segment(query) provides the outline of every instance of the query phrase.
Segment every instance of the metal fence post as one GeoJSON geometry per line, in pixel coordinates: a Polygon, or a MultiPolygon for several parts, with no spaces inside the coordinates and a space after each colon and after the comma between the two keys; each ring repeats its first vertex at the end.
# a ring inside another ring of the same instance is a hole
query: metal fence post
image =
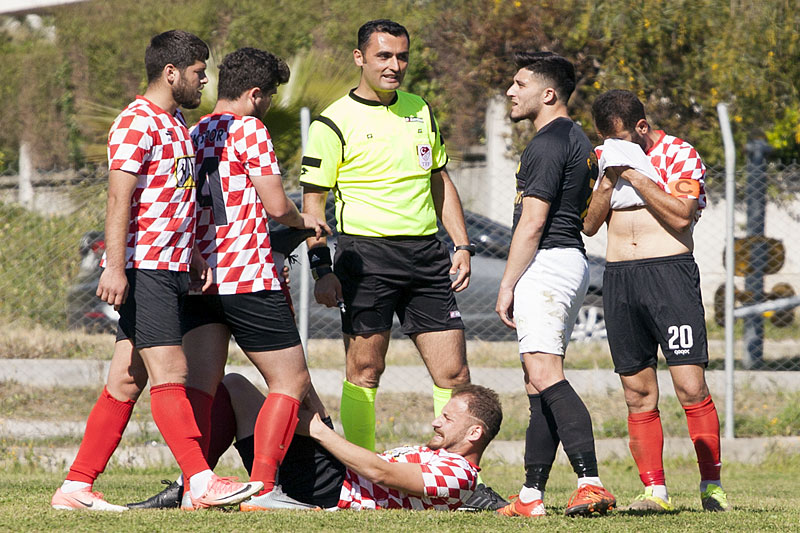
{"type": "MultiPolygon", "coordinates": [[[[746,143],[747,165],[746,164],[747,180],[745,191],[747,222],[746,229],[747,236],[763,236],[765,232],[766,206],[766,190],[765,159],[770,147],[764,140],[757,140],[746,143]]],[[[751,271],[745,278],[745,291],[751,295],[753,305],[764,301],[764,272],[767,266],[768,252],[768,244],[762,240],[751,242],[748,255],[751,271]]],[[[744,318],[744,333],[743,338],[745,346],[744,365],[747,369],[760,366],[763,360],[764,320],[762,315],[756,314],[744,318]]]]}
{"type": "Polygon", "coordinates": [[[735,390],[734,385],[734,289],[734,230],[735,196],[735,149],[726,104],[720,102],[717,107],[725,152],[726,237],[725,272],[725,411],[724,436],[727,440],[735,437],[734,426],[735,422],[734,401],[735,390]]]}
{"type": "MultiPolygon", "coordinates": [[[[306,357],[308,357],[308,340],[309,318],[310,292],[309,266],[305,242],[299,248],[300,289],[299,314],[299,333],[306,357]]],[[[301,137],[302,150],[305,152],[310,124],[310,110],[306,106],[300,109],[301,137]]]]}

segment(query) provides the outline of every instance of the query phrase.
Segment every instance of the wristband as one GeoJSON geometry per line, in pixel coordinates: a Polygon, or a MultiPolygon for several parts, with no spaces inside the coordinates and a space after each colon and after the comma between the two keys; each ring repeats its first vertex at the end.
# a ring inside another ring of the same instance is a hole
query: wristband
{"type": "Polygon", "coordinates": [[[326,266],[330,267],[332,264],[330,249],[326,245],[321,246],[316,246],[308,250],[309,265],[312,271],[317,268],[326,266]]]}
{"type": "Polygon", "coordinates": [[[328,274],[333,273],[333,269],[329,266],[322,266],[310,270],[311,272],[312,278],[316,281],[328,274]]]}
{"type": "Polygon", "coordinates": [[[454,251],[456,252],[462,250],[466,250],[468,251],[470,256],[474,256],[476,253],[476,248],[475,244],[468,244],[466,245],[459,245],[454,247],[454,251]]]}

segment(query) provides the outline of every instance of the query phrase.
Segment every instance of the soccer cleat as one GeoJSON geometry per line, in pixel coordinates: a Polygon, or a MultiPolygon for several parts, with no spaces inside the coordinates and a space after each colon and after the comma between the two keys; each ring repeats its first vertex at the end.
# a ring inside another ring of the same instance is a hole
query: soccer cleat
{"type": "Polygon", "coordinates": [[[709,484],[706,489],[706,490],[701,493],[701,500],[703,509],[707,511],[716,512],[726,512],[731,510],[732,508],[728,502],[727,496],[724,490],[719,486],[715,484],[709,484]]]}
{"type": "Polygon", "coordinates": [[[166,486],[161,492],[141,502],[127,504],[128,509],[157,509],[176,508],[180,505],[184,490],[182,485],[180,485],[175,481],[171,481],[165,479],[160,482],[166,486]]]}
{"type": "Polygon", "coordinates": [[[616,500],[612,494],[604,488],[596,485],[584,484],[573,492],[569,499],[565,512],[566,516],[590,516],[596,513],[603,515],[616,506],[616,500]]]}
{"type": "Polygon", "coordinates": [[[542,500],[540,498],[529,503],[524,503],[519,500],[518,495],[511,496],[512,501],[507,505],[497,510],[496,512],[501,515],[508,516],[523,516],[535,518],[540,518],[546,516],[545,508],[542,500]]]}
{"type": "Polygon", "coordinates": [[[473,493],[458,509],[462,511],[482,511],[486,510],[495,511],[504,507],[508,502],[489,487],[482,483],[477,485],[473,493]]]}
{"type": "Polygon", "coordinates": [[[284,493],[279,485],[275,485],[271,491],[258,496],[253,496],[241,503],[239,507],[240,511],[245,512],[264,511],[276,509],[311,510],[321,510],[319,506],[312,505],[297,501],[284,493]]]}
{"type": "Polygon", "coordinates": [[[180,501],[179,508],[184,511],[194,511],[200,508],[193,504],[190,490],[184,490],[183,494],[180,501]]]}
{"type": "Polygon", "coordinates": [[[99,511],[120,512],[127,511],[128,507],[111,504],[104,500],[101,492],[92,492],[90,488],[86,488],[70,493],[65,493],[59,488],[53,496],[51,500],[51,505],[54,509],[63,510],[80,510],[99,511]]]}
{"type": "Polygon", "coordinates": [[[673,511],[674,509],[669,498],[666,500],[654,495],[652,485],[645,488],[644,493],[637,496],[631,504],[624,509],[630,511],[655,512],[664,512],[673,511]]]}
{"type": "Polygon", "coordinates": [[[187,491],[190,495],[190,500],[193,508],[195,509],[238,504],[258,492],[263,488],[263,483],[259,481],[253,481],[246,483],[240,483],[234,478],[212,475],[205,492],[198,498],[191,497],[191,491],[187,491]]]}

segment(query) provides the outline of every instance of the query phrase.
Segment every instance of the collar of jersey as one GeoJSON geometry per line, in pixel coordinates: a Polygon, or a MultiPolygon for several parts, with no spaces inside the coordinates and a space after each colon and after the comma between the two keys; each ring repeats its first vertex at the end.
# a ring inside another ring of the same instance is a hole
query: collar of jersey
{"type": "Polygon", "coordinates": [[[647,155],[649,155],[654,151],[656,147],[662,143],[666,135],[666,133],[662,130],[656,130],[656,131],[659,135],[658,139],[651,148],[647,151],[647,155]]]}
{"type": "MultiPolygon", "coordinates": [[[[357,95],[355,92],[356,89],[350,89],[349,95],[352,99],[359,103],[370,106],[381,106],[385,105],[378,101],[368,100],[357,95]]],[[[397,102],[398,98],[397,92],[396,91],[392,100],[386,107],[393,105],[397,102]]]]}

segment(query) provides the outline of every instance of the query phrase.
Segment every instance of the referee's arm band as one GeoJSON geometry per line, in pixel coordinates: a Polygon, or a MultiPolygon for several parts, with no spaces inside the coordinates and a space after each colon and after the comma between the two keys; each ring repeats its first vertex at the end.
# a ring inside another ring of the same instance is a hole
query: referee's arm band
{"type": "Polygon", "coordinates": [[[309,190],[309,192],[313,192],[313,190],[324,191],[330,191],[332,187],[327,187],[316,184],[300,181],[299,184],[301,187],[310,189],[309,190]]]}

